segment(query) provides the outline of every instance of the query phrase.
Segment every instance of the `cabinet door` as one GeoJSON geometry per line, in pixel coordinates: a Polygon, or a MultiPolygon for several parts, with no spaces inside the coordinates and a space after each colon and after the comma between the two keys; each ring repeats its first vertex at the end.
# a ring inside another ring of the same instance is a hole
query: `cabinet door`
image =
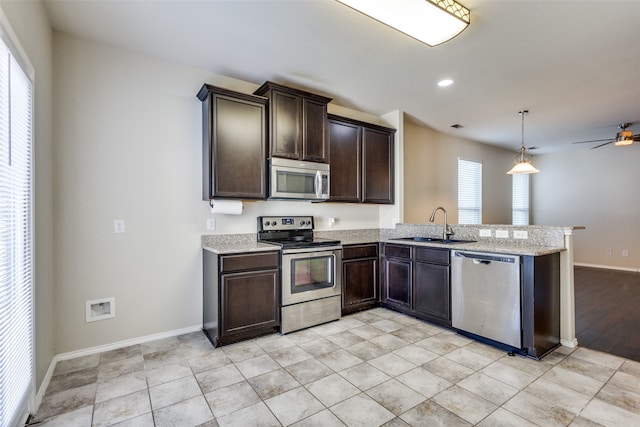
{"type": "Polygon", "coordinates": [[[361,127],[357,125],[345,122],[334,120],[330,120],[329,125],[330,157],[330,200],[344,202],[360,202],[361,198],[361,127]]]}
{"type": "Polygon", "coordinates": [[[450,322],[450,297],[449,274],[449,266],[420,262],[414,262],[413,267],[413,310],[435,320],[442,320],[446,322],[450,322]]]}
{"type": "Polygon", "coordinates": [[[296,159],[300,159],[300,152],[299,143],[301,136],[302,104],[302,97],[275,90],[272,90],[270,101],[271,128],[270,151],[272,156],[279,157],[296,159]]]}
{"type": "Polygon", "coordinates": [[[364,128],[363,133],[362,165],[363,171],[363,179],[362,202],[367,203],[393,204],[394,200],[394,154],[393,133],[383,131],[376,129],[364,128]]]}
{"type": "Polygon", "coordinates": [[[204,122],[203,133],[203,197],[207,200],[215,197],[253,199],[266,199],[265,151],[266,143],[266,101],[258,102],[216,94],[212,94],[207,101],[203,103],[204,122]]]}
{"type": "Polygon", "coordinates": [[[319,102],[314,100],[302,98],[303,110],[303,119],[302,160],[326,163],[329,161],[329,147],[327,142],[327,104],[324,102],[319,102]]]}
{"type": "Polygon", "coordinates": [[[366,259],[358,260],[343,261],[343,292],[342,296],[343,300],[343,309],[356,308],[375,304],[378,298],[377,291],[377,259],[366,259]]]}
{"type": "Polygon", "coordinates": [[[221,275],[221,335],[239,334],[256,329],[275,327],[279,325],[279,309],[280,305],[279,290],[279,269],[225,274],[221,275]]]}
{"type": "Polygon", "coordinates": [[[384,296],[385,302],[407,308],[411,308],[411,286],[412,276],[411,261],[407,259],[383,258],[384,266],[384,296]]]}

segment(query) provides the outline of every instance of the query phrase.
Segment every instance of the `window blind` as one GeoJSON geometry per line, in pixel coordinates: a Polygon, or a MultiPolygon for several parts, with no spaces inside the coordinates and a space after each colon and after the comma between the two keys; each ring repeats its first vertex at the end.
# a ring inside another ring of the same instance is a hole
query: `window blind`
{"type": "Polygon", "coordinates": [[[458,224],[481,224],[482,220],[482,163],[477,161],[467,160],[458,158],[458,224]]]}
{"type": "Polygon", "coordinates": [[[33,408],[35,391],[33,345],[32,201],[32,82],[18,62],[6,41],[6,29],[3,21],[0,43],[0,426],[10,426],[19,424],[33,408]]]}
{"type": "Polygon", "coordinates": [[[529,191],[530,185],[529,174],[512,174],[512,225],[529,225],[529,220],[530,214],[529,210],[530,198],[529,191]]]}

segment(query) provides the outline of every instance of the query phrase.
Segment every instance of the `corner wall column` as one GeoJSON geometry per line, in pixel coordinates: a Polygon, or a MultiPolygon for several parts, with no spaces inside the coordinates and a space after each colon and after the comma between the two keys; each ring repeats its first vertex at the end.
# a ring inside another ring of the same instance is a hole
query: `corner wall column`
{"type": "Polygon", "coordinates": [[[565,246],[566,250],[561,253],[560,304],[560,341],[562,345],[573,348],[577,346],[578,342],[575,333],[575,306],[574,283],[574,249],[573,234],[571,230],[566,230],[564,237],[565,246]]]}

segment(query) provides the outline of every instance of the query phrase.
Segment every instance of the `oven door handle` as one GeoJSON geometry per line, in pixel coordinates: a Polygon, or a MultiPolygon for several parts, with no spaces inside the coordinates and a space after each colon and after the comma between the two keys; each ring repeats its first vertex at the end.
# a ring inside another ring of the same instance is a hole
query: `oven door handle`
{"type": "Polygon", "coordinates": [[[292,255],[300,254],[305,256],[312,252],[317,256],[324,256],[328,255],[337,250],[343,250],[342,246],[314,246],[316,247],[305,248],[283,249],[281,254],[289,256],[293,259],[292,255]]]}

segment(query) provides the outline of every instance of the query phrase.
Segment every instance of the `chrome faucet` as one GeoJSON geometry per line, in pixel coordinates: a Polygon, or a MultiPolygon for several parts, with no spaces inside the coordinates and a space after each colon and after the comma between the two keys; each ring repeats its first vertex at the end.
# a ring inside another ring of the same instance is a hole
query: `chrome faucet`
{"type": "Polygon", "coordinates": [[[439,210],[442,210],[444,214],[444,222],[443,237],[441,237],[445,240],[449,239],[451,235],[455,234],[447,223],[447,213],[445,209],[440,206],[436,208],[433,211],[429,220],[430,222],[434,222],[436,212],[439,210]]]}

